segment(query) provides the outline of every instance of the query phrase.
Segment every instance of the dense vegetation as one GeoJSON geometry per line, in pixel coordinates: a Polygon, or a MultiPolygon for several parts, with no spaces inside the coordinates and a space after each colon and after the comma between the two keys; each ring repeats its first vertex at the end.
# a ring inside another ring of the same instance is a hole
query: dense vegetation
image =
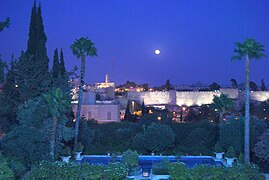
{"type": "MultiPolygon", "coordinates": [[[[121,163],[110,163],[107,167],[103,166],[85,164],[63,163],[55,162],[57,163],[49,162],[40,162],[38,165],[34,166],[32,170],[27,174],[26,179],[78,179],[122,179],[126,177],[128,173],[128,167],[121,163]]],[[[172,179],[178,179],[176,180],[185,179],[202,179],[200,180],[221,179],[229,180],[238,179],[248,179],[263,180],[264,176],[260,175],[258,167],[253,165],[240,165],[230,168],[219,167],[201,166],[196,166],[192,169],[187,168],[186,166],[181,163],[170,163],[164,160],[160,163],[153,166],[153,173],[156,175],[170,175],[172,179]]]]}

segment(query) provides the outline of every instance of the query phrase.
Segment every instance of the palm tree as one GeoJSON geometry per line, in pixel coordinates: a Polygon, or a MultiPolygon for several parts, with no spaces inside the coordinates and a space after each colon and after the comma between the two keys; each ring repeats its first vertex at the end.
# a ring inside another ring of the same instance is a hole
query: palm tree
{"type": "Polygon", "coordinates": [[[81,108],[83,94],[83,90],[85,71],[85,60],[86,56],[92,56],[90,57],[97,56],[97,50],[95,47],[93,42],[87,38],[81,37],[81,38],[76,40],[71,46],[73,53],[77,58],[81,58],[81,73],[79,87],[78,102],[76,115],[75,130],[75,135],[74,146],[76,146],[78,142],[78,138],[79,124],[81,108]]]}
{"type": "Polygon", "coordinates": [[[244,153],[245,163],[250,163],[250,112],[250,89],[249,85],[250,79],[249,80],[250,72],[250,60],[253,59],[258,59],[262,57],[265,57],[265,54],[263,54],[264,50],[264,46],[258,42],[253,39],[246,39],[243,43],[237,42],[235,44],[236,48],[234,49],[234,53],[237,54],[230,59],[235,60],[237,59],[240,60],[245,57],[246,58],[245,67],[246,82],[245,83],[245,133],[244,140],[245,138],[244,147],[244,153]]]}
{"type": "Polygon", "coordinates": [[[212,108],[218,112],[219,116],[219,123],[221,124],[223,121],[223,115],[227,112],[232,109],[233,105],[234,105],[233,100],[226,95],[222,93],[220,96],[214,96],[212,106],[212,108]]]}
{"type": "Polygon", "coordinates": [[[43,98],[46,103],[47,108],[48,108],[53,120],[52,127],[51,135],[50,140],[50,153],[51,159],[54,159],[55,155],[55,150],[56,134],[58,121],[59,119],[62,115],[70,110],[71,106],[70,98],[68,98],[68,95],[64,95],[59,87],[55,89],[53,89],[42,95],[43,98]]]}

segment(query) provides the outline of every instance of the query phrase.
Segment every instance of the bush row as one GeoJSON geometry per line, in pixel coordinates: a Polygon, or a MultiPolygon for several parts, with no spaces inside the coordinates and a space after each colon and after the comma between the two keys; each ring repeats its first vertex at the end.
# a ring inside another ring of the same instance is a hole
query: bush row
{"type": "MultiPolygon", "coordinates": [[[[89,179],[93,180],[98,179],[123,179],[127,176],[128,172],[128,168],[124,164],[120,163],[110,163],[108,166],[90,165],[86,163],[78,164],[71,163],[51,162],[46,162],[44,161],[33,167],[31,171],[26,175],[26,180],[42,180],[66,179],[75,180],[80,180],[89,179]]],[[[184,179],[193,180],[210,180],[214,179],[227,180],[232,180],[236,179],[243,180],[261,180],[265,179],[263,175],[260,175],[258,167],[254,165],[240,165],[232,167],[214,167],[202,165],[196,166],[192,169],[187,168],[184,164],[178,162],[176,163],[169,163],[165,161],[165,162],[160,163],[153,166],[153,173],[158,175],[163,174],[169,174],[172,179],[179,180],[186,180],[184,179]]]]}
{"type": "Polygon", "coordinates": [[[187,168],[186,166],[181,163],[173,163],[169,165],[168,172],[170,175],[172,179],[179,180],[183,180],[187,179],[192,180],[241,180],[264,180],[265,178],[264,176],[259,173],[259,169],[257,166],[253,165],[240,165],[232,167],[213,167],[202,165],[196,166],[192,169],[187,168]]]}
{"type": "Polygon", "coordinates": [[[90,165],[86,163],[78,164],[72,163],[52,162],[42,161],[31,169],[31,170],[26,176],[26,180],[56,180],[60,179],[79,180],[89,179],[93,180],[102,179],[121,179],[125,177],[128,173],[128,168],[122,164],[120,163],[111,163],[107,166],[95,165],[90,165]]]}

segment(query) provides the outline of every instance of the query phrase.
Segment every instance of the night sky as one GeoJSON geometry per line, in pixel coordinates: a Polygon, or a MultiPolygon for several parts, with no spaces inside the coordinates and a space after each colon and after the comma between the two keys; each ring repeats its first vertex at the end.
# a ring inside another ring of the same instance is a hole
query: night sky
{"type": "MultiPolygon", "coordinates": [[[[97,44],[98,58],[87,58],[86,71],[86,83],[103,82],[105,73],[109,73],[112,80],[119,84],[129,80],[139,83],[150,83],[150,85],[163,85],[168,78],[172,84],[192,84],[198,81],[205,83],[211,83],[215,81],[221,84],[230,84],[230,79],[234,78],[239,82],[244,82],[244,61],[231,61],[230,58],[233,54],[234,42],[243,40],[248,37],[253,38],[265,45],[265,49],[269,49],[269,0],[263,0],[133,0],[41,0],[42,13],[47,39],[47,47],[48,55],[52,65],[53,52],[55,48],[62,48],[64,52],[66,65],[68,70],[72,69],[75,65],[80,65],[80,61],[73,55],[70,46],[77,37],[86,36],[97,44]],[[161,49],[161,55],[154,55],[155,49],[161,49]]],[[[21,50],[25,50],[27,46],[28,32],[31,10],[34,0],[0,0],[0,20],[10,17],[12,26],[0,33],[0,52],[4,60],[10,61],[11,54],[14,53],[17,58],[20,54],[21,50]]],[[[267,57],[251,63],[251,79],[259,85],[262,78],[269,84],[269,62],[267,57]]],[[[269,50],[266,51],[269,57],[269,50]]]]}

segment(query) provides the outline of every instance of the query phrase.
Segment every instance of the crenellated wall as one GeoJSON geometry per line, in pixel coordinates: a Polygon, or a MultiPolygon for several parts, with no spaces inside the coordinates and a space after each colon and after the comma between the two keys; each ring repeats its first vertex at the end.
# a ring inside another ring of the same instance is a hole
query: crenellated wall
{"type": "MultiPolygon", "coordinates": [[[[182,105],[190,106],[195,105],[209,104],[212,103],[214,96],[220,96],[221,93],[225,94],[229,97],[233,99],[238,99],[239,95],[239,93],[237,89],[221,89],[218,91],[167,91],[145,92],[128,92],[127,97],[127,99],[131,100],[135,100],[141,103],[144,101],[145,105],[159,105],[164,104],[177,105],[181,106],[182,105]]],[[[264,101],[268,99],[269,99],[269,91],[254,91],[256,92],[251,92],[251,99],[257,101],[264,101]]]]}

